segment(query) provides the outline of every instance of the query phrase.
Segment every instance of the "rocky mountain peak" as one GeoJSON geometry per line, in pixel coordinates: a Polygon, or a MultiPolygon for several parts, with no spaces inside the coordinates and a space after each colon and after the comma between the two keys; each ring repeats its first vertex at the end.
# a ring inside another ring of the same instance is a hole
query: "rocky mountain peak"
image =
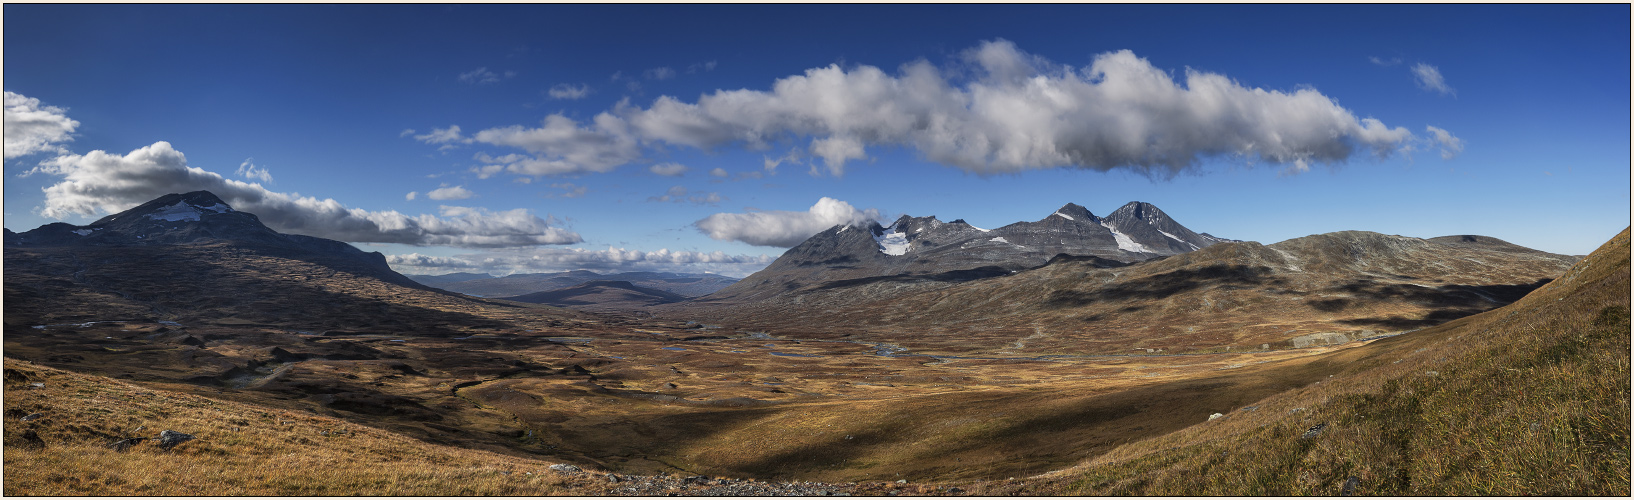
{"type": "Polygon", "coordinates": [[[1069,202],[1050,215],[1062,215],[1072,220],[1088,222],[1100,220],[1096,216],[1085,207],[1069,202]]]}
{"type": "Polygon", "coordinates": [[[1133,201],[1126,204],[1108,215],[1107,219],[1136,220],[1140,220],[1150,222],[1154,222],[1162,220],[1167,220],[1168,216],[1154,205],[1145,202],[1133,201]]]}

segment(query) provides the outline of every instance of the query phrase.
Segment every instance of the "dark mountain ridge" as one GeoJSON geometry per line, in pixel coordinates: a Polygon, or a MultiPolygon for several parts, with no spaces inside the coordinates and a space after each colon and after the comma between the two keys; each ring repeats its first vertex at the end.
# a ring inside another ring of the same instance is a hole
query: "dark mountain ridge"
{"type": "Polygon", "coordinates": [[[738,281],[734,278],[714,274],[653,272],[628,272],[603,275],[586,269],[554,273],[525,273],[494,277],[485,274],[467,273],[457,273],[458,276],[471,276],[467,279],[457,279],[456,275],[429,276],[423,275],[409,275],[408,277],[424,284],[450,291],[484,297],[508,297],[568,288],[592,281],[627,281],[642,287],[680,295],[690,298],[707,295],[738,281]]]}
{"type": "Polygon", "coordinates": [[[506,300],[592,310],[626,310],[641,309],[648,306],[678,302],[690,299],[686,296],[636,285],[628,281],[612,280],[593,280],[565,288],[510,297],[504,297],[500,300],[506,300]]]}

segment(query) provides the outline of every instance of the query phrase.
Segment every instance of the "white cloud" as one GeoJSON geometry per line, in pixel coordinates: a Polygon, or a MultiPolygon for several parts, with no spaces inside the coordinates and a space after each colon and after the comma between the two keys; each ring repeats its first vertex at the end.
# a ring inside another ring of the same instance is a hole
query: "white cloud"
{"type": "Polygon", "coordinates": [[[575,86],[563,83],[554,86],[547,90],[548,95],[552,98],[557,99],[565,99],[574,100],[583,98],[589,95],[591,91],[587,84],[582,84],[575,86]]]}
{"type": "Polygon", "coordinates": [[[416,129],[404,129],[399,135],[399,137],[406,137],[412,135],[416,133],[416,129]]]}
{"type": "Polygon", "coordinates": [[[1447,85],[1438,68],[1424,63],[1420,63],[1410,67],[1416,82],[1423,89],[1437,92],[1444,95],[1451,94],[1456,96],[1456,91],[1447,85]]]}
{"type": "MultiPolygon", "coordinates": [[[[792,151],[779,159],[765,158],[766,173],[785,162],[802,163],[802,154],[822,159],[828,173],[841,176],[847,163],[868,157],[869,147],[911,147],[927,160],[985,175],[1051,168],[1128,169],[1163,178],[1196,166],[1202,159],[1222,157],[1289,165],[1290,171],[1301,171],[1316,163],[1338,164],[1367,153],[1380,158],[1402,151],[1418,138],[1406,128],[1359,117],[1316,89],[1277,90],[1247,87],[1224,75],[1189,69],[1176,76],[1127,50],[1098,54],[1086,68],[1061,65],[1022,51],[1006,40],[995,40],[961,52],[960,70],[947,74],[924,59],[901,66],[895,74],[867,65],[846,69],[834,64],[776,80],[768,90],[717,90],[690,102],[663,95],[644,108],[623,101],[585,124],[558,114],[547,117],[542,128],[515,126],[484,130],[471,138],[479,142],[525,149],[534,155],[488,170],[535,176],[607,172],[641,158],[645,148],[678,145],[707,150],[730,145],[762,150],[789,141],[808,144],[809,152],[792,151]]],[[[439,130],[449,137],[443,147],[458,144],[462,137],[439,130]]],[[[614,73],[634,90],[641,88],[633,79],[614,73]]],[[[656,67],[647,78],[663,74],[656,67]]]]}
{"type": "Polygon", "coordinates": [[[704,63],[695,63],[688,66],[687,73],[692,74],[698,73],[700,70],[706,72],[711,71],[717,67],[717,61],[712,60],[704,63]]]}
{"type": "Polygon", "coordinates": [[[1440,147],[1441,157],[1445,160],[1450,160],[1462,152],[1464,148],[1464,144],[1462,140],[1454,136],[1449,131],[1432,126],[1426,126],[1427,132],[1431,134],[1433,141],[1440,147]]]}
{"type": "Polygon", "coordinates": [[[1376,65],[1387,67],[1393,66],[1402,63],[1402,59],[1398,58],[1383,59],[1376,56],[1369,56],[1369,61],[1376,65]]]}
{"type": "Polygon", "coordinates": [[[649,197],[647,201],[664,202],[688,202],[701,205],[715,205],[724,200],[718,192],[710,192],[696,193],[689,196],[690,191],[683,186],[676,185],[668,189],[665,195],[649,197]]]}
{"type": "Polygon", "coordinates": [[[878,209],[858,210],[844,201],[823,197],[806,212],[783,211],[767,211],[744,213],[718,213],[693,223],[699,230],[710,237],[718,240],[739,241],[758,246],[793,247],[813,235],[836,225],[844,224],[859,225],[881,218],[878,209]]]}
{"type": "Polygon", "coordinates": [[[446,187],[446,186],[431,191],[426,194],[429,199],[442,201],[451,200],[459,200],[471,198],[475,194],[461,186],[446,187]]]}
{"type": "Polygon", "coordinates": [[[418,192],[411,191],[405,195],[405,200],[412,201],[416,199],[418,195],[418,192]]]}
{"type": "Polygon", "coordinates": [[[673,78],[677,75],[674,69],[667,67],[659,67],[644,71],[644,77],[653,80],[665,80],[673,78]]]}
{"type": "Polygon", "coordinates": [[[668,162],[653,165],[649,167],[649,171],[657,175],[674,177],[681,176],[689,170],[686,166],[676,163],[668,162]]]}
{"type": "Polygon", "coordinates": [[[346,207],[337,201],[270,191],[260,185],[226,178],[219,174],[188,166],[184,155],[162,140],[122,156],[98,150],[82,155],[64,155],[42,163],[25,175],[40,173],[63,177],[58,183],[45,188],[45,204],[37,210],[44,216],[60,219],[72,215],[91,216],[125,210],[165,194],[203,190],[211,191],[236,209],[256,214],[261,221],[275,230],[347,241],[471,247],[505,247],[578,243],[582,238],[522,209],[496,212],[480,208],[442,206],[439,215],[408,216],[395,211],[371,211],[346,207]]]}
{"type": "Polygon", "coordinates": [[[66,108],[42,105],[40,100],[9,91],[4,92],[4,158],[9,159],[44,152],[67,153],[61,143],[72,141],[72,134],[80,123],[66,116],[66,108]]]}
{"type": "Polygon", "coordinates": [[[722,178],[729,177],[730,174],[724,169],[719,167],[717,167],[710,170],[709,175],[714,177],[718,177],[722,178]]]}
{"type": "Polygon", "coordinates": [[[246,158],[241,164],[235,172],[238,175],[247,179],[253,179],[268,183],[273,181],[269,171],[263,167],[258,167],[252,163],[253,158],[246,158]]]}
{"type": "Polygon", "coordinates": [[[636,138],[629,131],[623,120],[608,113],[601,113],[595,117],[591,126],[582,127],[575,121],[560,114],[547,116],[540,128],[513,126],[483,130],[472,136],[475,141],[494,145],[521,148],[537,156],[507,155],[491,163],[503,164],[506,171],[521,175],[542,176],[599,172],[603,173],[640,158],[641,151],[636,138]]]}
{"type": "Polygon", "coordinates": [[[689,103],[664,95],[646,109],[624,107],[619,112],[642,138],[705,149],[734,142],[757,148],[790,136],[810,136],[831,172],[842,173],[844,162],[861,157],[865,146],[896,145],[914,147],[929,160],[984,174],[1061,167],[1098,169],[1127,168],[1169,175],[1194,165],[1204,156],[1250,156],[1274,163],[1347,161],[1359,149],[1386,156],[1412,136],[1407,129],[1359,118],[1330,98],[1311,88],[1287,92],[1245,87],[1223,75],[1187,69],[1181,82],[1128,50],[1099,54],[1087,69],[1059,66],[1020,51],[1008,41],[986,42],[962,55],[975,71],[971,81],[954,81],[925,60],[904,65],[894,77],[871,65],[845,70],[834,64],[777,80],[769,91],[720,90],[689,103]]]}
{"type": "Polygon", "coordinates": [[[494,73],[485,67],[480,67],[476,69],[459,75],[459,81],[470,84],[489,84],[496,83],[504,79],[512,78],[517,74],[513,71],[505,71],[503,75],[494,73]]]}
{"type": "MultiPolygon", "coordinates": [[[[440,129],[434,128],[430,133],[419,135],[414,135],[414,139],[427,144],[441,145],[438,150],[447,150],[457,148],[461,144],[467,144],[472,142],[472,139],[462,136],[461,129],[458,125],[450,125],[449,127],[440,129]]],[[[407,130],[406,133],[411,133],[413,130],[407,130]]]]}
{"type": "Polygon", "coordinates": [[[509,249],[454,256],[432,256],[415,253],[386,256],[388,264],[398,271],[413,274],[442,274],[452,272],[488,272],[492,274],[535,273],[587,270],[606,273],[641,271],[664,272],[709,272],[736,277],[746,276],[767,266],[775,259],[766,255],[730,255],[720,251],[712,252],[672,251],[668,249],[645,251],[609,247],[605,250],[589,250],[578,248],[509,249]]]}

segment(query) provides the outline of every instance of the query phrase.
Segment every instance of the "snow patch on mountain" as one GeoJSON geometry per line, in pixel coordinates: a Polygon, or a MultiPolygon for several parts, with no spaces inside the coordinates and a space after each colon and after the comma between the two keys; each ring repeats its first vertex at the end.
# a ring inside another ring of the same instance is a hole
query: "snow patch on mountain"
{"type": "Polygon", "coordinates": [[[1111,226],[1103,223],[1102,225],[1108,229],[1112,234],[1119,249],[1132,252],[1156,253],[1135,241],[1111,226]]]}
{"type": "Polygon", "coordinates": [[[1066,219],[1070,221],[1074,221],[1075,219],[1070,216],[1069,216],[1058,211],[1054,213],[1051,215],[1058,216],[1059,216],[1066,219]]]}
{"type": "Polygon", "coordinates": [[[874,236],[881,252],[889,255],[898,256],[905,255],[909,248],[909,243],[907,239],[907,235],[896,231],[895,224],[882,233],[874,236]]]}
{"type": "Polygon", "coordinates": [[[174,222],[183,221],[199,221],[202,213],[198,208],[184,202],[177,202],[176,204],[161,208],[147,215],[147,218],[155,220],[162,220],[174,222]]]}
{"type": "Polygon", "coordinates": [[[989,241],[1003,243],[1011,243],[1003,237],[1002,236],[1000,237],[995,237],[990,239],[989,241]]]}
{"type": "Polygon", "coordinates": [[[87,236],[97,230],[102,228],[96,228],[94,229],[81,229],[72,231],[72,232],[81,236],[87,236]]]}
{"type": "Polygon", "coordinates": [[[208,207],[197,207],[206,210],[210,210],[219,214],[224,213],[230,212],[233,210],[226,205],[221,203],[218,203],[208,207]]]}
{"type": "Polygon", "coordinates": [[[1190,246],[1194,251],[1200,248],[1195,244],[1184,240],[1170,233],[1157,229],[1157,231],[1166,236],[1179,242],[1184,243],[1190,246]]]}

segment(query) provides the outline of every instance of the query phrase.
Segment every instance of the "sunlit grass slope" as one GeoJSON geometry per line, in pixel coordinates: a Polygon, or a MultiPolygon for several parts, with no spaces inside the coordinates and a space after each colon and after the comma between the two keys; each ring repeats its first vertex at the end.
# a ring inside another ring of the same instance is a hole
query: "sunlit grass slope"
{"type": "Polygon", "coordinates": [[[571,478],[546,471],[550,463],[487,452],[433,445],[390,432],[306,413],[266,408],[131,385],[108,378],[72,373],[7,358],[5,362],[4,494],[9,495],[265,495],[288,496],[338,495],[597,495],[571,478]],[[121,453],[106,446],[122,437],[157,436],[164,429],[192,434],[198,438],[164,452],[150,440],[121,453]]]}
{"type": "Polygon", "coordinates": [[[993,494],[1156,495],[1327,495],[1345,493],[1374,495],[1630,495],[1630,300],[1629,233],[1627,229],[1548,285],[1509,306],[1330,356],[1348,368],[1331,378],[1265,400],[1179,432],[1126,445],[1074,468],[1028,480],[986,483],[971,490],[993,494]]]}

